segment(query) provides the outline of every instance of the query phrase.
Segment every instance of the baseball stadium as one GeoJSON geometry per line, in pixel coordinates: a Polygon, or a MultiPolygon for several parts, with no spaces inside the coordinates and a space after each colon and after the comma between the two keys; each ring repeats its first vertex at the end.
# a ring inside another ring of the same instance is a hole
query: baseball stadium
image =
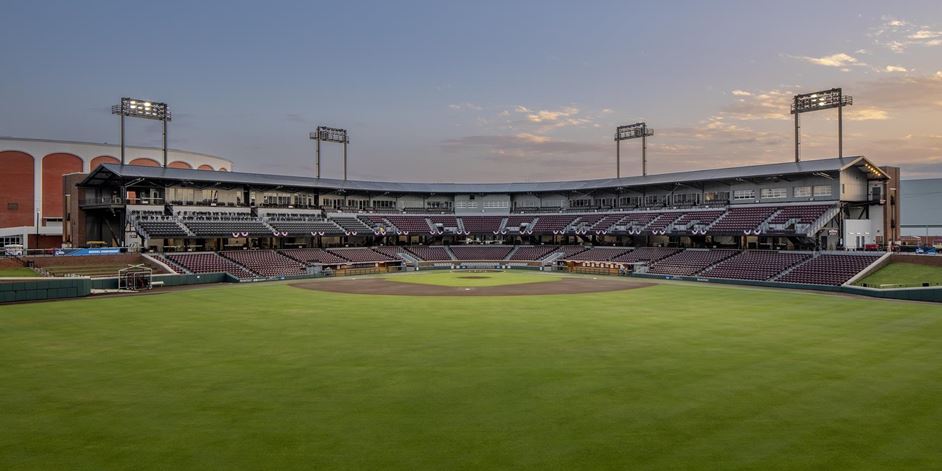
{"type": "MultiPolygon", "coordinates": [[[[686,469],[940,469],[942,463],[942,260],[928,231],[941,226],[927,216],[940,180],[913,180],[919,194],[907,193],[906,165],[866,155],[846,155],[844,121],[855,100],[841,88],[794,90],[773,122],[794,123],[794,151],[741,164],[649,171],[648,139],[684,139],[684,127],[659,134],[645,121],[612,122],[603,144],[614,156],[612,176],[601,178],[574,163],[551,179],[500,182],[425,178],[417,158],[413,179],[348,177],[348,144],[369,132],[316,121],[296,138],[310,150],[305,168],[290,172],[275,152],[253,169],[229,153],[220,137],[218,155],[169,147],[168,125],[210,133],[207,114],[171,114],[171,104],[135,95],[119,97],[107,111],[121,134],[117,144],[62,138],[0,137],[0,468],[9,470],[230,469],[686,469]],[[802,143],[800,118],[836,115],[836,153],[802,143]],[[161,136],[146,146],[128,145],[126,126],[144,122],[161,136]],[[340,163],[343,172],[322,172],[322,155],[340,163]]],[[[383,158],[353,147],[349,160],[365,167],[383,158]]],[[[839,58],[850,71],[869,65],[839,58]]],[[[652,163],[665,147],[651,148],[652,163]]],[[[477,110],[464,102],[451,110],[477,110]]]]}

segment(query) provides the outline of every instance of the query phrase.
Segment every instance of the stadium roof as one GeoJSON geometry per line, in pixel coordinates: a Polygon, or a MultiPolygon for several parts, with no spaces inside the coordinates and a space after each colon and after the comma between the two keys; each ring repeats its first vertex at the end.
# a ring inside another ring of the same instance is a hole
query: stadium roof
{"type": "MultiPolygon", "coordinates": [[[[655,185],[672,185],[678,183],[776,177],[819,172],[834,172],[855,166],[880,170],[863,157],[845,157],[808,161],[758,165],[630,177],[573,181],[518,183],[418,183],[362,181],[236,172],[223,172],[188,169],[105,164],[97,168],[82,182],[83,186],[99,185],[114,178],[125,179],[169,180],[221,184],[373,192],[412,193],[516,193],[584,191],[603,189],[650,186],[655,185]]],[[[885,178],[881,171],[879,177],[885,178]]]]}

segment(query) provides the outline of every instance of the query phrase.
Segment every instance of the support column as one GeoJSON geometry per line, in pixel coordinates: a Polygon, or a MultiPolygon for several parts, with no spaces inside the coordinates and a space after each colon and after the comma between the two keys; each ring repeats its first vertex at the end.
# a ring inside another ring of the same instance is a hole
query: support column
{"type": "MultiPolygon", "coordinates": [[[[843,157],[843,133],[842,114],[843,104],[838,105],[838,148],[839,150],[838,155],[839,159],[843,157]]],[[[843,97],[839,97],[839,99],[843,100],[843,97]]]]}
{"type": "Polygon", "coordinates": [[[795,115],[795,161],[796,163],[800,162],[800,155],[799,151],[800,141],[800,131],[799,114],[796,110],[795,115]]]}
{"type": "Polygon", "coordinates": [[[645,128],[642,133],[642,176],[646,176],[646,139],[647,129],[645,128]]]}
{"type": "Polygon", "coordinates": [[[120,115],[120,148],[121,166],[125,165],[125,116],[123,112],[120,115]]]}
{"type": "Polygon", "coordinates": [[[164,168],[168,168],[168,130],[167,121],[165,118],[163,121],[163,160],[164,168]]]}
{"type": "Polygon", "coordinates": [[[620,141],[616,139],[616,177],[620,179],[620,141]]]}

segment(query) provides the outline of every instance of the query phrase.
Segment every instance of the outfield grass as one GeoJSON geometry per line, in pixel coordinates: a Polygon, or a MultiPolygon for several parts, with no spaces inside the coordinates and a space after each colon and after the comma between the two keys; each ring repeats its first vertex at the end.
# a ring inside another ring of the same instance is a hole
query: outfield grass
{"type": "Polygon", "coordinates": [[[24,267],[11,267],[9,268],[0,268],[0,277],[37,277],[40,275],[31,269],[24,267]]]}
{"type": "Polygon", "coordinates": [[[298,289],[284,284],[240,285],[174,292],[170,294],[2,306],[0,314],[0,469],[481,469],[934,469],[942,462],[942,306],[791,291],[678,283],[601,294],[497,297],[422,297],[352,295],[298,289]]]}
{"type": "Polygon", "coordinates": [[[942,284],[942,267],[934,266],[929,266],[911,263],[899,262],[894,262],[886,265],[870,275],[854,283],[860,285],[866,284],[871,287],[878,287],[881,285],[899,285],[918,286],[926,282],[936,285],[942,284]]]}

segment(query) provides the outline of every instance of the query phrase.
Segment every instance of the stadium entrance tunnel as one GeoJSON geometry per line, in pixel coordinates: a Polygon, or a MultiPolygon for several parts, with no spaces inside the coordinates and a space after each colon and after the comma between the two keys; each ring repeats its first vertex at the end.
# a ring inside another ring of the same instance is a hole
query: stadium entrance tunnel
{"type": "Polygon", "coordinates": [[[645,288],[656,284],[649,282],[641,282],[626,278],[610,278],[606,279],[591,277],[582,278],[566,277],[558,280],[542,282],[522,283],[491,286],[450,286],[395,281],[395,279],[379,278],[354,279],[350,278],[335,278],[310,281],[292,284],[294,287],[319,291],[350,294],[373,295],[422,296],[516,296],[595,293],[645,288]]]}

